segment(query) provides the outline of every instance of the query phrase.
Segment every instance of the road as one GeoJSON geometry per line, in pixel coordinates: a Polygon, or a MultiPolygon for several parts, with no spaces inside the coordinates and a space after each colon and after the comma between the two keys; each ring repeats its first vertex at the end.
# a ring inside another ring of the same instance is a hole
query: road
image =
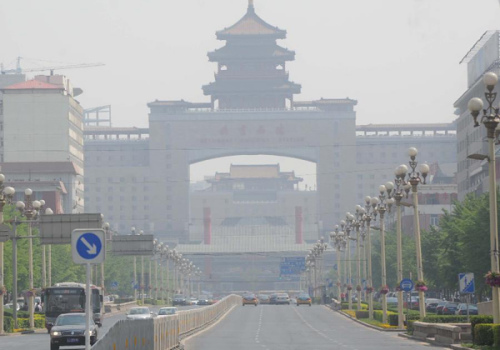
{"type": "MultiPolygon", "coordinates": [[[[50,341],[50,335],[46,333],[44,334],[36,334],[20,335],[4,336],[0,337],[0,350],[15,350],[17,349],[21,350],[34,349],[49,349],[50,341]]],[[[103,325],[99,330],[99,338],[105,335],[108,331],[117,321],[125,319],[125,313],[121,313],[110,316],[106,316],[104,319],[103,325]]],[[[75,346],[73,347],[61,347],[61,349],[69,349],[78,350],[85,348],[81,346],[75,346]]],[[[185,307],[179,307],[180,310],[185,310],[202,306],[187,306],[185,307]]],[[[159,309],[159,305],[155,307],[150,307],[151,310],[156,311],[159,309]]]]}
{"type": "Polygon", "coordinates": [[[185,344],[185,350],[297,350],[309,349],[320,350],[342,349],[359,350],[375,350],[404,349],[419,350],[432,348],[428,344],[405,339],[392,332],[381,332],[361,325],[323,306],[304,307],[272,305],[259,305],[258,307],[244,306],[238,306],[232,312],[213,327],[187,340],[185,344]]]}

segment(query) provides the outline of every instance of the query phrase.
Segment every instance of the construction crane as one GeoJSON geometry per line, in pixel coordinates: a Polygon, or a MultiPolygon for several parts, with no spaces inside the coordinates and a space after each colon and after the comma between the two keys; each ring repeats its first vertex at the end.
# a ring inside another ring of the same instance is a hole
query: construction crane
{"type": "Polygon", "coordinates": [[[12,69],[4,69],[3,63],[0,64],[0,74],[21,74],[31,72],[37,72],[50,71],[50,75],[53,75],[55,70],[68,69],[86,68],[91,67],[104,66],[104,63],[94,63],[72,64],[56,66],[51,66],[32,68],[25,69],[21,68],[21,61],[22,57],[17,57],[16,62],[16,68],[12,69]]]}

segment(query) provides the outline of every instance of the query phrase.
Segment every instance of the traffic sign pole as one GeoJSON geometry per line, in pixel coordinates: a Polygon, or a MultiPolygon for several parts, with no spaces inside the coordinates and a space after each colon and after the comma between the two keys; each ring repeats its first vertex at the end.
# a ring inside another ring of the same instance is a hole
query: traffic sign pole
{"type": "Polygon", "coordinates": [[[86,327],[85,334],[85,350],[89,350],[91,349],[90,342],[90,329],[91,305],[91,293],[90,286],[91,264],[87,262],[86,267],[86,296],[85,319],[85,323],[86,327]]]}

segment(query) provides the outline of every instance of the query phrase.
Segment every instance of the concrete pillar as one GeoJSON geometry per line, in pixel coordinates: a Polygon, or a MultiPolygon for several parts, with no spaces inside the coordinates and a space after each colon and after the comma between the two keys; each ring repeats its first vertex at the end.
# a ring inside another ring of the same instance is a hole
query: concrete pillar
{"type": "Polygon", "coordinates": [[[303,242],[303,218],[302,207],[296,206],[295,209],[295,238],[296,236],[295,243],[298,244],[302,244],[303,242]]]}
{"type": "Polygon", "coordinates": [[[204,211],[204,244],[209,245],[211,244],[212,227],[211,212],[211,208],[205,206],[204,211]]]}

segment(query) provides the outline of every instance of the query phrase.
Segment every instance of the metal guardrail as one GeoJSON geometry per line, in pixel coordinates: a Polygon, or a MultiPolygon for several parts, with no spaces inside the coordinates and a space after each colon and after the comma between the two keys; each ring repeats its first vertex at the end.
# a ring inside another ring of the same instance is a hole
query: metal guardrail
{"type": "Polygon", "coordinates": [[[141,320],[122,320],[117,322],[108,332],[103,338],[99,339],[97,343],[91,348],[94,350],[119,350],[124,349],[147,350],[169,350],[179,347],[181,337],[192,334],[214,321],[227,312],[233,307],[241,303],[241,297],[236,295],[230,295],[213,305],[197,309],[188,310],[179,312],[175,315],[167,316],[160,316],[153,319],[141,320]]]}

